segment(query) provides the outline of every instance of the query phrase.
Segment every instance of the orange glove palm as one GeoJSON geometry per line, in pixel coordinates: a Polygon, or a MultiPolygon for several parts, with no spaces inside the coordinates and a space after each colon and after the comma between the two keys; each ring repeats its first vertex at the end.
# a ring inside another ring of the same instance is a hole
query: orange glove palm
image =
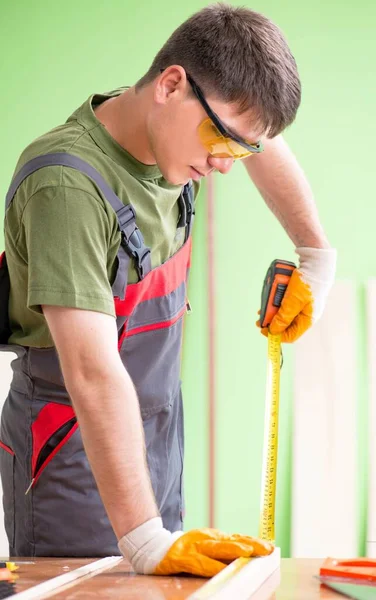
{"type": "Polygon", "coordinates": [[[254,538],[237,534],[229,535],[214,529],[205,528],[198,530],[191,530],[179,538],[171,547],[154,572],[157,575],[166,575],[180,573],[187,573],[198,576],[207,577],[212,577],[225,568],[227,564],[240,557],[262,556],[270,554],[274,548],[270,543],[254,538]]]}

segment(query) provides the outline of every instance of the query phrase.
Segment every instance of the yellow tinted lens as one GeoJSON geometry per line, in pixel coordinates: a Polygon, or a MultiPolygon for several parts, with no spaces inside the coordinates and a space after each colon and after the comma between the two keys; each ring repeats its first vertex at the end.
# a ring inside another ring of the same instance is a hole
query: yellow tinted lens
{"type": "Polygon", "coordinates": [[[204,146],[213,157],[220,158],[232,158],[236,159],[243,158],[252,154],[252,152],[248,151],[242,146],[230,138],[222,135],[212,122],[210,118],[208,118],[201,123],[198,129],[200,140],[204,146]]]}

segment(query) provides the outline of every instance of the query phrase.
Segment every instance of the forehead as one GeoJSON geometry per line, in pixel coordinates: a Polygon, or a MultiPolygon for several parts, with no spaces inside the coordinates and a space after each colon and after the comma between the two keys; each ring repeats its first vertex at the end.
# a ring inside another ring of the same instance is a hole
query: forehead
{"type": "Polygon", "coordinates": [[[239,106],[235,103],[226,103],[213,97],[207,97],[206,99],[210,107],[216,114],[227,128],[239,136],[248,140],[255,141],[260,140],[264,135],[263,130],[258,121],[255,112],[250,109],[239,115],[239,106]]]}

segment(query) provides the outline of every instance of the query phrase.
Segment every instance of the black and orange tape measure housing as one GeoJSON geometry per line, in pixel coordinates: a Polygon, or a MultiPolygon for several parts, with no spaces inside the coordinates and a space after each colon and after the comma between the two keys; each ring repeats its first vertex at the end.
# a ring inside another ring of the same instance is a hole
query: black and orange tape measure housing
{"type": "Polygon", "coordinates": [[[268,327],[270,324],[273,318],[278,311],[292,274],[296,267],[296,265],[292,262],[281,260],[274,260],[271,264],[267,272],[264,282],[262,292],[261,302],[260,323],[262,327],[268,327]]]}

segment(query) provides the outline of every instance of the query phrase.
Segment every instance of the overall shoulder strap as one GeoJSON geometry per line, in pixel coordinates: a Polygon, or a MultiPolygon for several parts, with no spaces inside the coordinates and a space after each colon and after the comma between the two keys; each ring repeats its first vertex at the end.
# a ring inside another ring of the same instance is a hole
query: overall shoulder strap
{"type": "Polygon", "coordinates": [[[185,241],[190,237],[192,230],[193,222],[195,213],[194,204],[194,191],[192,181],[189,181],[182,189],[179,199],[179,211],[180,211],[178,223],[177,227],[185,227],[185,241]]]}
{"type": "MultiPolygon", "coordinates": [[[[141,280],[151,269],[150,249],[145,246],[144,240],[142,235],[136,224],[136,212],[132,205],[124,205],[99,172],[93,167],[85,161],[77,156],[62,152],[58,152],[37,156],[26,163],[15,176],[6,195],[6,210],[11,203],[18,188],[27,177],[36,171],[47,166],[63,166],[75,169],[87,175],[95,184],[112,207],[116,214],[122,237],[121,245],[127,254],[134,259],[137,272],[141,280]]],[[[124,294],[124,289],[122,292],[118,289],[113,291],[120,296],[124,294]]]]}

